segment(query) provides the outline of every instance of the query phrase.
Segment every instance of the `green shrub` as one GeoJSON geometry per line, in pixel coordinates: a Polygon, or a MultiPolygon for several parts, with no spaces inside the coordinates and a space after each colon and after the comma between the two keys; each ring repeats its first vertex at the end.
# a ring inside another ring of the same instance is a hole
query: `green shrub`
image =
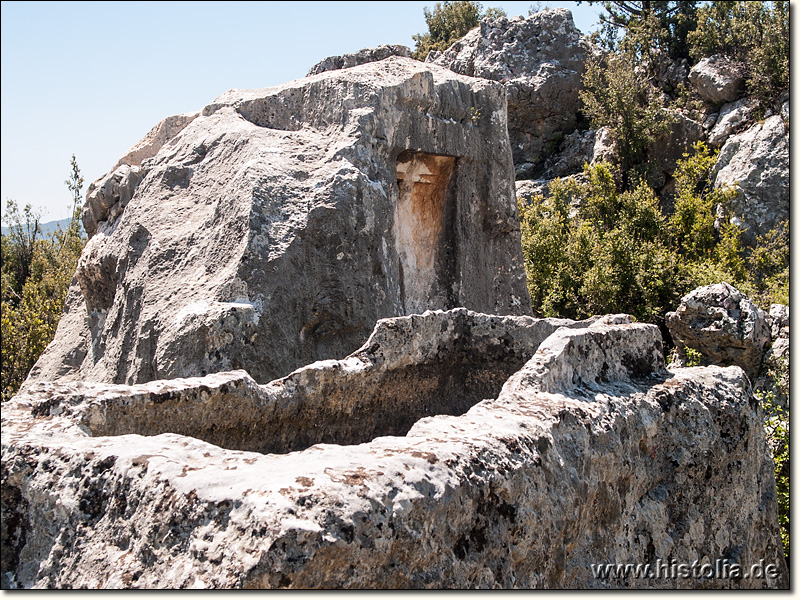
{"type": "Polygon", "coordinates": [[[646,161],[646,151],[649,145],[669,130],[674,118],[666,111],[660,94],[637,70],[638,59],[628,49],[606,54],[591,56],[587,61],[583,81],[583,89],[580,93],[584,112],[590,119],[595,128],[606,126],[612,130],[617,144],[624,179],[629,170],[646,161]]]}
{"type": "MultiPolygon", "coordinates": [[[[788,412],[776,404],[774,391],[755,391],[761,401],[766,417],[765,425],[768,442],[772,451],[778,500],[778,511],[781,540],[788,565],[790,558],[790,484],[789,417],[788,412]]],[[[789,398],[789,363],[785,357],[778,361],[776,367],[770,369],[767,375],[773,386],[779,388],[785,398],[789,398]]]]}
{"type": "Polygon", "coordinates": [[[20,213],[18,206],[11,199],[3,219],[9,226],[10,233],[2,235],[2,266],[0,273],[2,311],[0,315],[0,341],[2,357],[0,361],[0,393],[3,401],[15,394],[27,376],[31,368],[53,338],[62,313],[67,291],[76,268],[78,259],[85,243],[82,237],[77,206],[83,181],[73,155],[71,166],[72,172],[67,184],[73,195],[73,217],[66,231],[59,228],[48,238],[42,237],[38,216],[29,205],[20,213]]]}
{"type": "Polygon", "coordinates": [[[742,245],[740,229],[729,221],[727,207],[736,192],[733,188],[714,190],[709,179],[716,158],[703,143],[699,143],[677,163],[675,212],[666,219],[653,190],[643,183],[628,191],[618,192],[616,167],[603,163],[584,167],[585,184],[571,178],[551,181],[548,197],[536,196],[529,205],[520,204],[522,243],[533,310],[536,314],[575,318],[602,313],[627,312],[642,320],[661,323],[665,312],[675,306],[682,295],[697,287],[724,281],[739,288],[767,311],[771,302],[788,303],[789,281],[789,249],[788,222],[758,239],[754,247],[742,245]]]}
{"type": "Polygon", "coordinates": [[[412,57],[423,61],[431,51],[444,51],[453,43],[479,24],[482,17],[495,17],[505,16],[505,12],[498,8],[489,8],[484,12],[480,2],[462,0],[453,2],[447,1],[437,2],[432,10],[427,7],[423,9],[428,32],[421,34],[413,34],[412,39],[417,43],[412,57]]]}
{"type": "Polygon", "coordinates": [[[601,163],[585,167],[586,184],[578,184],[573,179],[551,181],[549,197],[536,196],[530,205],[520,205],[523,249],[533,310],[537,314],[578,318],[606,312],[627,312],[641,320],[654,321],[679,295],[676,279],[677,258],[669,247],[666,223],[652,190],[643,184],[630,191],[617,193],[613,166],[601,163]],[[579,205],[571,217],[570,212],[573,204],[579,205]]]}
{"type": "Polygon", "coordinates": [[[743,63],[746,69],[745,78],[748,92],[764,101],[770,101],[789,85],[789,2],[733,1],[707,3],[698,10],[696,29],[688,34],[688,39],[691,55],[695,60],[715,54],[723,54],[743,63]]]}

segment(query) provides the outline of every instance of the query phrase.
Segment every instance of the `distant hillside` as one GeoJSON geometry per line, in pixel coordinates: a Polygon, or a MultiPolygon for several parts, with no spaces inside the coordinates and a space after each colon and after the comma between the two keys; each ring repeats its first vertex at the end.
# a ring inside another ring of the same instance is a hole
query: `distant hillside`
{"type": "MultiPolygon", "coordinates": [[[[43,223],[40,224],[42,235],[46,237],[56,230],[56,228],[60,226],[62,230],[65,230],[69,224],[70,220],[69,218],[65,218],[65,219],[43,223]]],[[[7,235],[11,228],[3,226],[2,229],[2,234],[7,235]]]]}

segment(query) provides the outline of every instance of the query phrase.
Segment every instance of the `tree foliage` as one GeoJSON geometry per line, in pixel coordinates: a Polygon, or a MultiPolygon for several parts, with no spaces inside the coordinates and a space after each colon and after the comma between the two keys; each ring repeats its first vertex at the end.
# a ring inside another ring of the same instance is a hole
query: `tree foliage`
{"type": "Polygon", "coordinates": [[[490,7],[485,12],[480,2],[462,0],[437,2],[433,9],[423,8],[428,32],[411,36],[417,44],[413,56],[419,60],[424,60],[431,51],[443,51],[480,23],[481,18],[505,16],[505,12],[501,9],[490,7]]]}
{"type": "Polygon", "coordinates": [[[789,13],[789,2],[733,1],[709,2],[698,10],[697,28],[689,33],[688,40],[692,57],[697,60],[705,56],[723,54],[741,62],[745,67],[745,79],[749,93],[765,102],[773,100],[779,92],[789,87],[789,52],[790,48],[789,13]]]}
{"type": "MultiPolygon", "coordinates": [[[[765,391],[761,390],[755,392],[762,402],[765,414],[769,415],[766,422],[766,430],[768,442],[771,448],[774,461],[774,469],[777,497],[780,534],[786,561],[790,565],[790,454],[789,445],[790,437],[789,416],[788,411],[777,405],[774,391],[765,391]]],[[[767,375],[785,398],[789,398],[789,362],[787,356],[778,361],[776,367],[770,369],[767,375]]]]}
{"type": "Polygon", "coordinates": [[[717,157],[699,142],[678,164],[675,174],[677,191],[674,214],[664,216],[654,191],[644,181],[631,189],[620,192],[615,184],[617,168],[605,163],[586,165],[582,183],[572,178],[551,181],[548,197],[538,196],[528,205],[520,203],[522,242],[533,312],[546,316],[581,318],[596,314],[625,312],[647,322],[662,323],[665,312],[676,305],[684,294],[698,286],[727,281],[752,297],[767,310],[771,302],[788,302],[789,262],[788,226],[781,227],[760,238],[754,249],[742,246],[739,227],[729,222],[726,208],[737,191],[730,189],[714,190],[709,178],[717,157]]]}
{"type": "Polygon", "coordinates": [[[543,315],[582,318],[595,314],[625,312],[647,321],[657,320],[680,296],[676,255],[670,247],[667,224],[652,190],[644,184],[618,194],[615,184],[614,167],[605,163],[585,167],[586,184],[572,180],[556,180],[551,184],[549,196],[536,196],[531,206],[520,205],[523,251],[534,312],[543,315]]]}
{"type": "Polygon", "coordinates": [[[584,88],[580,93],[584,112],[592,121],[595,128],[606,126],[611,129],[617,142],[623,175],[636,166],[646,162],[646,150],[658,137],[669,131],[672,119],[658,91],[637,70],[637,59],[630,48],[623,47],[620,51],[590,57],[587,61],[583,82],[584,88]]]}
{"type": "Polygon", "coordinates": [[[640,54],[656,49],[664,52],[673,59],[688,58],[690,54],[688,34],[695,29],[697,22],[697,1],[601,1],[587,0],[588,5],[600,4],[605,12],[600,15],[601,30],[598,39],[607,50],[617,50],[621,40],[625,40],[636,48],[640,54]]]}
{"type": "MultiPolygon", "coordinates": [[[[533,311],[537,315],[578,319],[595,314],[626,312],[641,320],[663,325],[665,312],[676,306],[683,295],[698,286],[728,281],[766,309],[774,302],[789,304],[789,231],[787,222],[757,240],[753,247],[743,247],[738,227],[730,222],[727,208],[736,190],[714,190],[709,178],[717,157],[700,142],[679,162],[675,172],[676,194],[674,213],[667,218],[662,212],[653,190],[641,181],[632,189],[619,192],[615,167],[604,163],[586,165],[580,182],[573,178],[551,181],[548,196],[536,195],[530,204],[519,203],[523,253],[533,311]]],[[[789,470],[788,415],[779,414],[766,423],[774,455],[782,542],[787,556],[789,552],[789,470]]],[[[783,387],[788,398],[788,370],[771,377],[783,387]]]]}
{"type": "Polygon", "coordinates": [[[33,365],[52,339],[62,313],[67,291],[85,242],[81,235],[78,204],[84,182],[74,156],[72,156],[70,177],[66,182],[72,194],[72,218],[66,230],[59,228],[48,237],[43,236],[40,225],[41,216],[28,205],[21,211],[13,200],[9,200],[3,220],[9,227],[9,234],[3,234],[1,243],[2,263],[0,270],[0,284],[2,307],[0,319],[2,354],[0,369],[0,392],[4,401],[16,393],[33,365]]]}

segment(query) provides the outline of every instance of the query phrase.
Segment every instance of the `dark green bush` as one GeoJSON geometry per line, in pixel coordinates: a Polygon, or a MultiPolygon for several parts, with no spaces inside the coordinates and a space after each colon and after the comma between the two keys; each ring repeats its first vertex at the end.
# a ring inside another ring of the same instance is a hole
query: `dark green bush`
{"type": "Polygon", "coordinates": [[[444,51],[453,43],[479,24],[482,17],[494,17],[505,16],[504,10],[496,8],[490,8],[484,11],[480,2],[462,0],[453,2],[449,1],[437,2],[432,10],[426,7],[423,9],[428,30],[426,33],[413,35],[412,39],[417,43],[412,57],[423,61],[431,51],[444,51]]]}

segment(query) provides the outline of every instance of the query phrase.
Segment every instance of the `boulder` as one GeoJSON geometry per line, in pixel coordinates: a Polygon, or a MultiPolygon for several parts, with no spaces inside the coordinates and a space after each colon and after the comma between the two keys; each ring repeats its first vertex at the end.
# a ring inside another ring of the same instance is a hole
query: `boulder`
{"type": "Polygon", "coordinates": [[[721,147],[730,136],[744,127],[749,121],[757,107],[757,102],[750,98],[743,98],[735,102],[726,104],[721,108],[717,118],[708,136],[708,144],[714,147],[721,147]]]}
{"type": "Polygon", "coordinates": [[[527,17],[502,18],[488,18],[441,54],[428,58],[435,64],[445,66],[458,73],[503,82],[508,92],[508,127],[515,164],[536,163],[541,160],[549,142],[558,134],[572,131],[576,123],[576,116],[581,107],[579,96],[581,81],[590,45],[575,26],[570,11],[565,9],[554,9],[535,13],[527,17]]]}
{"type": "Polygon", "coordinates": [[[789,403],[789,398],[787,393],[789,389],[790,341],[789,320],[789,307],[781,304],[772,304],[767,319],[770,325],[772,342],[763,356],[761,373],[753,385],[762,393],[762,397],[769,399],[770,395],[772,405],[785,411],[788,417],[789,403]]]}
{"type": "Polygon", "coordinates": [[[55,338],[34,367],[28,381],[66,378],[129,384],[245,368],[256,381],[266,382],[316,360],[342,357],[360,347],[379,318],[461,306],[495,314],[527,314],[530,310],[522,258],[511,154],[506,129],[506,90],[500,84],[457,74],[442,67],[395,56],[382,61],[323,73],[264,90],[233,90],[221,95],[140,166],[123,165],[93,187],[86,200],[92,235],[81,258],[55,338]]]}
{"type": "Polygon", "coordinates": [[[557,135],[548,142],[544,155],[537,163],[526,162],[515,166],[516,177],[519,181],[539,179],[545,181],[582,173],[584,165],[592,162],[595,143],[595,131],[590,129],[583,131],[577,129],[571,133],[564,136],[557,135]]]}
{"type": "Polygon", "coordinates": [[[656,187],[662,187],[668,178],[672,176],[677,166],[677,161],[683,158],[683,154],[690,151],[693,144],[704,137],[705,132],[702,124],[675,110],[668,110],[672,121],[669,131],[651,144],[648,150],[648,156],[661,168],[661,176],[656,187]]]}
{"type": "Polygon", "coordinates": [[[689,72],[690,71],[687,59],[673,60],[667,54],[662,52],[655,57],[655,82],[658,87],[665,92],[672,94],[682,85],[687,83],[689,72]]]}
{"type": "Polygon", "coordinates": [[[779,99],[780,107],[780,113],[787,127],[789,126],[790,110],[789,91],[787,90],[783,93],[782,93],[779,99]]]}
{"type": "Polygon", "coordinates": [[[774,341],[780,338],[789,338],[790,314],[790,310],[788,306],[774,302],[770,307],[768,319],[770,325],[771,337],[774,341]]]}
{"type": "Polygon", "coordinates": [[[177,135],[201,113],[193,112],[166,117],[154,127],[118,161],[109,173],[89,185],[86,201],[80,213],[85,230],[90,237],[96,232],[98,223],[103,220],[113,222],[126,206],[143,176],[141,166],[144,161],[156,155],[162,146],[177,135]]]}
{"type": "Polygon", "coordinates": [[[544,178],[549,179],[561,178],[583,172],[584,165],[593,161],[596,141],[595,131],[590,129],[583,131],[577,130],[567,135],[558,143],[557,150],[544,161],[544,178]]]}
{"type": "Polygon", "coordinates": [[[408,47],[398,44],[384,44],[376,47],[366,48],[360,50],[354,53],[328,57],[319,62],[310,69],[308,76],[315,75],[326,71],[342,69],[348,68],[372,62],[383,60],[391,56],[398,56],[411,58],[411,51],[408,47]]]}
{"type": "Polygon", "coordinates": [[[600,162],[604,161],[613,163],[617,160],[618,152],[617,143],[612,130],[605,126],[598,129],[595,134],[592,155],[592,163],[600,162]]]}
{"type": "Polygon", "coordinates": [[[701,352],[701,364],[738,365],[752,378],[758,373],[765,345],[770,342],[770,332],[767,317],[749,298],[728,283],[718,283],[697,288],[682,298],[679,307],[666,315],[666,323],[670,333],[680,352],[688,347],[701,352]]]}
{"type": "Polygon", "coordinates": [[[706,132],[710,132],[716,123],[716,122],[719,117],[719,112],[708,114],[703,121],[703,128],[706,132]]]}
{"type": "Polygon", "coordinates": [[[115,221],[125,208],[131,199],[143,177],[144,173],[141,167],[127,164],[120,164],[110,173],[89,185],[85,203],[81,211],[81,218],[85,230],[90,237],[95,234],[101,221],[115,221]]]}
{"type": "Polygon", "coordinates": [[[742,65],[726,57],[718,55],[701,59],[689,72],[688,78],[703,100],[709,104],[716,106],[739,99],[744,91],[744,71],[742,65]]]}
{"type": "Polygon", "coordinates": [[[382,320],[367,343],[349,358],[315,363],[267,385],[259,385],[243,371],[128,386],[81,382],[36,383],[4,405],[2,413],[2,584],[4,588],[665,588],[786,588],[788,575],[778,533],[775,485],[759,409],[742,369],[714,367],[665,371],[659,329],[618,315],[586,323],[483,315],[458,310],[382,320]],[[761,571],[753,577],[708,576],[734,564],[747,572],[761,561],[761,571]],[[615,564],[642,564],[655,571],[655,578],[614,571],[615,564]],[[687,578],[670,576],[673,564],[694,568],[687,578]]]}
{"type": "Polygon", "coordinates": [[[112,171],[123,165],[137,167],[142,165],[143,161],[156,155],[163,145],[173,138],[198,116],[200,112],[191,112],[168,117],[162,120],[154,127],[118,161],[112,171]]]}
{"type": "Polygon", "coordinates": [[[519,180],[515,182],[517,200],[521,200],[527,204],[530,204],[534,196],[539,195],[546,196],[549,192],[549,180],[543,179],[537,179],[533,180],[519,180]]]}
{"type": "Polygon", "coordinates": [[[789,218],[790,167],[789,158],[789,132],[781,116],[776,115],[766,119],[763,123],[757,123],[741,133],[728,138],[721,150],[712,176],[715,188],[734,186],[739,192],[728,208],[732,211],[732,217],[741,222],[743,230],[742,241],[747,244],[754,243],[756,236],[763,235],[789,218]]]}

